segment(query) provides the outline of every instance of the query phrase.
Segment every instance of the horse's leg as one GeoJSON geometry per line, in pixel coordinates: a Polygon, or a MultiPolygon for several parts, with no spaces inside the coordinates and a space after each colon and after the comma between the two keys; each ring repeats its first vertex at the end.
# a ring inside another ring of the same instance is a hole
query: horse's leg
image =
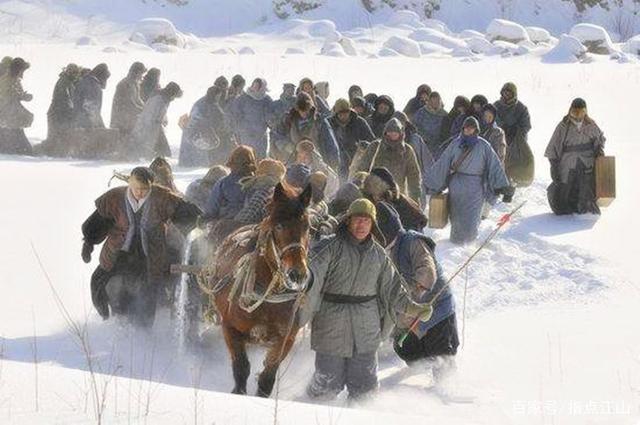
{"type": "Polygon", "coordinates": [[[262,397],[268,397],[271,395],[275,382],[278,369],[281,363],[288,355],[295,341],[297,333],[297,329],[293,329],[286,338],[282,337],[278,338],[273,346],[268,351],[264,363],[264,370],[259,374],[258,383],[257,396],[262,397]]]}
{"type": "Polygon", "coordinates": [[[233,374],[235,385],[232,391],[233,394],[247,394],[247,381],[250,374],[250,364],[247,356],[246,349],[247,336],[230,326],[223,323],[222,328],[225,340],[231,356],[233,374]]]}

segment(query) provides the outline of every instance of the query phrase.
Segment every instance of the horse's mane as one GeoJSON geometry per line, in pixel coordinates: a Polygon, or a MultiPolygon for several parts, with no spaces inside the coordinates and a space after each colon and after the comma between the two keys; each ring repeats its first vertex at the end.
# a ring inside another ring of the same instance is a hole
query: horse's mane
{"type": "Polygon", "coordinates": [[[278,223],[305,216],[306,215],[306,211],[305,207],[299,198],[299,191],[285,182],[281,184],[286,200],[276,200],[274,195],[267,205],[268,216],[263,223],[263,225],[272,226],[278,223]]]}

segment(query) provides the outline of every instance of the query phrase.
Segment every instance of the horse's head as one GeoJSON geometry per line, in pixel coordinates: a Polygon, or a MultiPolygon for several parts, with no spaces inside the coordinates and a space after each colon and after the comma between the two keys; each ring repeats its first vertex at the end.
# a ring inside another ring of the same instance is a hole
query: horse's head
{"type": "Polygon", "coordinates": [[[269,217],[262,223],[271,233],[274,246],[274,260],[278,263],[285,278],[285,286],[292,290],[300,290],[307,280],[309,273],[307,267],[307,254],[309,234],[309,220],[306,210],[311,200],[312,190],[309,184],[300,195],[279,183],[275,188],[273,199],[269,207],[269,217]]]}

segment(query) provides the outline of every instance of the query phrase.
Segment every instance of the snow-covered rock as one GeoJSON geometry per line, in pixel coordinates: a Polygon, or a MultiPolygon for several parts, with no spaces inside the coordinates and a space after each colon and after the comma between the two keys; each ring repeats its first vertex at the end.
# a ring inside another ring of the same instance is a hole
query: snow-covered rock
{"type": "Polygon", "coordinates": [[[104,48],[103,47],[102,52],[107,53],[124,53],[125,51],[121,49],[119,49],[113,46],[108,46],[104,48]]]}
{"type": "Polygon", "coordinates": [[[617,50],[613,45],[613,43],[608,33],[603,27],[592,24],[582,23],[574,26],[571,30],[569,34],[577,39],[586,47],[588,52],[596,54],[604,54],[602,55],[610,54],[617,50]]]}
{"type": "Polygon", "coordinates": [[[543,56],[542,61],[548,63],[571,63],[580,62],[588,60],[587,48],[576,38],[570,35],[562,34],[557,45],[543,56]]]}
{"type": "Polygon", "coordinates": [[[78,46],[93,46],[98,45],[98,41],[93,37],[88,36],[79,37],[75,44],[78,46]]]}
{"type": "Polygon", "coordinates": [[[249,46],[245,46],[238,50],[238,54],[243,55],[255,55],[255,51],[250,47],[249,46]]]}
{"type": "Polygon", "coordinates": [[[451,53],[451,49],[448,49],[439,44],[428,42],[419,42],[420,50],[422,55],[437,54],[447,54],[451,53]]]}
{"type": "Polygon", "coordinates": [[[314,38],[323,39],[328,42],[337,42],[343,37],[337,30],[334,22],[329,20],[322,20],[312,21],[300,19],[292,19],[283,26],[284,28],[281,33],[286,36],[296,39],[303,38],[314,38]]]}
{"type": "Polygon", "coordinates": [[[207,44],[198,37],[195,35],[191,33],[187,33],[183,35],[185,44],[184,45],[185,48],[190,49],[202,48],[207,46],[207,44]]]}
{"type": "Polygon", "coordinates": [[[384,48],[390,49],[396,52],[405,56],[412,57],[416,58],[421,56],[420,46],[417,42],[411,39],[405,37],[399,36],[391,36],[383,45],[384,48]]]}
{"type": "Polygon", "coordinates": [[[487,37],[490,41],[494,41],[498,40],[505,41],[516,44],[524,40],[528,40],[529,36],[525,28],[521,25],[514,22],[502,19],[494,19],[489,25],[486,31],[487,37]]]}
{"type": "Polygon", "coordinates": [[[517,44],[516,44],[501,40],[497,40],[492,43],[495,49],[490,53],[497,54],[504,56],[521,55],[529,52],[530,50],[517,44]]]}
{"type": "Polygon", "coordinates": [[[395,57],[400,56],[400,52],[399,54],[396,50],[386,47],[384,47],[379,50],[377,55],[373,55],[369,57],[371,58],[382,57],[395,57]]]}
{"type": "Polygon", "coordinates": [[[458,36],[460,38],[465,39],[469,38],[478,37],[484,38],[486,36],[480,32],[475,30],[467,29],[459,33],[458,36]]]}
{"type": "Polygon", "coordinates": [[[496,47],[485,38],[480,36],[473,36],[475,37],[466,38],[465,42],[470,50],[475,53],[479,54],[483,54],[491,52],[496,47]]]}
{"type": "Polygon", "coordinates": [[[153,43],[150,47],[154,49],[156,51],[162,53],[174,53],[179,51],[178,47],[171,45],[163,43],[153,43]]]}
{"type": "Polygon", "coordinates": [[[221,55],[234,55],[238,53],[234,50],[235,49],[224,47],[223,48],[219,48],[214,50],[211,52],[212,54],[221,55]]]}
{"type": "Polygon", "coordinates": [[[623,46],[622,49],[623,52],[640,56],[640,35],[636,35],[628,40],[623,46]]]}
{"type": "Polygon", "coordinates": [[[320,54],[325,56],[338,57],[346,57],[347,55],[344,50],[340,43],[334,42],[328,42],[322,46],[320,54]]]}
{"type": "Polygon", "coordinates": [[[546,29],[538,27],[529,26],[525,28],[530,40],[534,43],[540,43],[542,42],[547,43],[550,41],[551,37],[550,33],[546,29]]]}
{"type": "Polygon", "coordinates": [[[476,54],[468,47],[458,47],[460,48],[453,49],[452,54],[453,57],[462,58],[476,58],[476,54]]]}
{"type": "Polygon", "coordinates": [[[418,14],[412,11],[408,10],[399,10],[390,16],[387,22],[387,25],[392,26],[405,26],[413,28],[419,28],[425,26],[421,20],[418,14]]]}
{"type": "Polygon", "coordinates": [[[424,19],[426,20],[422,21],[424,27],[427,28],[433,29],[448,35],[452,35],[452,33],[444,22],[441,21],[436,19],[424,19]]]}
{"type": "Polygon", "coordinates": [[[428,42],[441,45],[446,48],[450,48],[450,49],[467,47],[465,40],[458,39],[431,28],[421,28],[411,33],[408,37],[413,40],[420,42],[428,42]]]}
{"type": "Polygon", "coordinates": [[[347,37],[342,37],[338,42],[348,56],[357,56],[357,50],[355,44],[353,40],[347,37]]]}
{"type": "Polygon", "coordinates": [[[136,23],[131,39],[132,41],[141,42],[138,40],[144,40],[144,44],[150,45],[159,44],[169,45],[184,48],[185,46],[185,37],[176,28],[171,21],[161,18],[147,18],[141,20],[136,23]],[[135,41],[133,39],[135,35],[135,41]]]}

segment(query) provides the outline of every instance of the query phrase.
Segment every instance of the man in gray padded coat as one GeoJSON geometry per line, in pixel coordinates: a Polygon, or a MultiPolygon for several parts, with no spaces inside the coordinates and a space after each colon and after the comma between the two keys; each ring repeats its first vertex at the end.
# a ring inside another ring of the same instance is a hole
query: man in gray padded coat
{"type": "Polygon", "coordinates": [[[309,266],[313,276],[313,282],[303,311],[304,319],[311,320],[311,347],[316,353],[315,372],[306,392],[313,398],[331,399],[336,397],[346,386],[350,399],[359,399],[377,389],[377,351],[379,346],[402,316],[420,316],[428,320],[431,310],[429,306],[414,303],[405,289],[403,280],[380,244],[374,240],[373,234],[381,235],[376,224],[376,207],[369,201],[361,197],[351,204],[347,216],[334,235],[321,242],[315,250],[309,266]]]}

